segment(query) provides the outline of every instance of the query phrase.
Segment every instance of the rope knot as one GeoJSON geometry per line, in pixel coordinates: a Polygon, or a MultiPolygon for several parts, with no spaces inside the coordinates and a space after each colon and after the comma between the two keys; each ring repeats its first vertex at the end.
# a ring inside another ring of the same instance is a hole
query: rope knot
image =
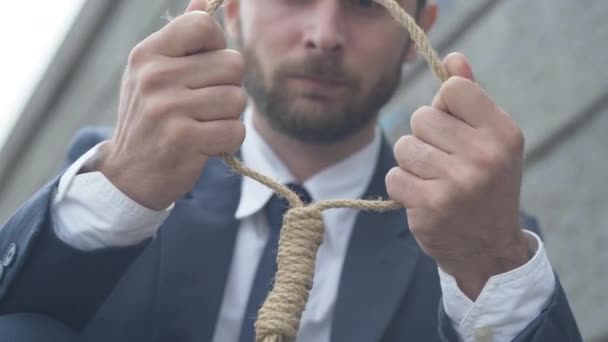
{"type": "Polygon", "coordinates": [[[258,318],[255,325],[257,341],[270,341],[285,342],[295,340],[300,323],[301,314],[304,310],[312,285],[317,251],[322,242],[325,231],[322,218],[321,210],[313,206],[297,206],[288,210],[284,216],[279,245],[277,260],[278,266],[273,289],[258,313],[258,318]]]}
{"type": "Polygon", "coordinates": [[[294,207],[290,208],[285,214],[283,220],[283,225],[285,233],[291,232],[292,230],[296,233],[301,233],[305,234],[312,233],[320,233],[319,239],[321,238],[324,231],[322,217],[322,213],[320,209],[313,205],[307,205],[309,206],[294,207]],[[285,229],[289,227],[292,229],[285,229]]]}

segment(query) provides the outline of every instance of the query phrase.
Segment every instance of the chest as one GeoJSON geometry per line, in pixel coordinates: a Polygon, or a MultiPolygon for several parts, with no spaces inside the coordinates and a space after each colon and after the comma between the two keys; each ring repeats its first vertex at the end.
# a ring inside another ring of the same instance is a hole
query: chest
{"type": "MultiPolygon", "coordinates": [[[[178,202],[172,214],[163,225],[156,239],[133,265],[100,312],[91,329],[102,333],[103,340],[124,341],[212,341],[224,306],[237,316],[245,300],[259,255],[265,239],[263,224],[252,224],[253,229],[244,229],[245,221],[237,221],[234,217],[239,196],[238,179],[229,178],[226,170],[220,170],[196,187],[199,189],[178,202]]],[[[388,336],[402,337],[412,333],[432,330],[436,323],[438,299],[440,295],[435,266],[420,262],[420,250],[407,229],[405,212],[377,213],[366,212],[342,213],[338,210],[331,210],[323,217],[329,233],[333,233],[343,239],[327,238],[318,254],[318,263],[315,267],[317,276],[309,304],[312,309],[308,322],[323,322],[328,326],[330,341],[398,341],[388,336]]],[[[380,180],[377,188],[365,196],[384,196],[380,180]]]]}

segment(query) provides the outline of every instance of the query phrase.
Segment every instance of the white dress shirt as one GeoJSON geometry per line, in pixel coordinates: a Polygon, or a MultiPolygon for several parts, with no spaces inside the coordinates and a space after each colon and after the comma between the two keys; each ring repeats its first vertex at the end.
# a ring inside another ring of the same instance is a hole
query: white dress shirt
{"type": "MultiPolygon", "coordinates": [[[[84,155],[69,168],[60,181],[54,197],[51,212],[57,235],[65,242],[77,248],[88,250],[104,247],[136,244],[154,235],[171,210],[153,211],[140,206],[121,192],[99,172],[78,174],[84,163],[96,154],[97,146],[84,155]]],[[[555,288],[555,279],[541,240],[533,232],[528,232],[533,243],[534,256],[528,263],[512,271],[491,277],[474,303],[461,292],[453,277],[439,269],[444,307],[462,341],[510,341],[544,309],[555,288]]],[[[213,342],[237,342],[249,294],[254,278],[255,268],[251,267],[252,260],[259,261],[270,231],[262,209],[273,194],[271,190],[245,176],[242,180],[242,193],[235,216],[241,221],[213,342]]],[[[301,322],[297,342],[329,342],[334,307],[342,268],[357,212],[353,209],[335,209],[322,212],[326,230],[323,244],[319,249],[314,282],[301,322]]],[[[372,142],[356,153],[316,174],[303,184],[315,201],[333,198],[361,198],[371,180],[379,154],[382,141],[379,128],[372,142]]],[[[242,156],[245,164],[284,184],[296,180],[254,128],[251,121],[251,116],[248,111],[245,116],[247,136],[242,147],[242,156]]]]}

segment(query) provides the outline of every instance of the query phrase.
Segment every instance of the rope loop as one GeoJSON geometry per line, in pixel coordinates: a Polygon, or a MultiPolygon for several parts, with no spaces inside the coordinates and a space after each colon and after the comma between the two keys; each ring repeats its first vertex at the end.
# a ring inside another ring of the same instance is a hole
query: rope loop
{"type": "MultiPolygon", "coordinates": [[[[289,201],[291,207],[284,216],[277,256],[277,271],[272,290],[260,310],[255,325],[257,342],[291,342],[295,340],[310,291],[312,289],[317,251],[322,242],[325,230],[322,218],[322,210],[337,208],[349,208],[382,212],[392,210],[404,209],[400,204],[389,200],[338,199],[322,201],[305,206],[297,194],[287,187],[260,173],[247,167],[231,154],[222,154],[225,163],[236,172],[253,179],[268,187],[289,201]]],[[[373,0],[384,7],[396,21],[404,27],[429,65],[434,75],[443,83],[449,76],[437,54],[432,47],[426,35],[413,18],[394,0],[373,0]]],[[[225,0],[212,0],[208,7],[208,13],[212,16],[225,0]]]]}

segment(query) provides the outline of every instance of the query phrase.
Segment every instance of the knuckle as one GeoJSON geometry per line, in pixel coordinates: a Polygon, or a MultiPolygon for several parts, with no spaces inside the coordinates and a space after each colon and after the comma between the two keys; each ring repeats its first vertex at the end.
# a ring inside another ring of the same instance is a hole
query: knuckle
{"type": "Polygon", "coordinates": [[[485,183],[486,181],[484,178],[484,173],[476,172],[472,170],[465,170],[458,178],[454,178],[453,186],[459,193],[465,196],[478,193],[485,183]]]}
{"type": "Polygon", "coordinates": [[[459,76],[452,76],[442,85],[442,89],[447,92],[450,93],[462,88],[471,86],[473,83],[472,81],[463,77],[459,76]]]}
{"type": "Polygon", "coordinates": [[[478,140],[474,140],[471,142],[472,146],[472,152],[471,156],[473,164],[477,167],[483,169],[493,169],[497,167],[502,161],[502,155],[498,148],[496,148],[485,139],[482,141],[478,140]]]}
{"type": "Polygon", "coordinates": [[[222,153],[234,153],[239,149],[245,137],[245,128],[243,123],[238,120],[233,120],[222,123],[218,128],[217,131],[209,140],[209,145],[206,147],[211,150],[210,154],[215,155],[222,153]]]}
{"type": "Polygon", "coordinates": [[[509,131],[507,137],[508,145],[510,146],[511,150],[515,152],[520,153],[524,150],[525,144],[525,137],[522,130],[517,125],[513,125],[513,126],[509,131]]]}
{"type": "Polygon", "coordinates": [[[211,34],[215,31],[215,23],[212,17],[207,13],[203,11],[193,11],[183,15],[188,21],[188,25],[192,26],[195,31],[200,33],[204,36],[211,34]]]}
{"type": "Polygon", "coordinates": [[[424,113],[428,111],[427,106],[423,106],[419,108],[411,115],[410,120],[410,124],[412,132],[416,132],[419,127],[419,125],[423,119],[424,113]]]}
{"type": "Polygon", "coordinates": [[[130,52],[128,58],[128,64],[129,68],[137,68],[145,64],[148,58],[149,54],[146,47],[145,41],[142,41],[135,46],[130,52]]]}
{"type": "Polygon", "coordinates": [[[419,134],[421,129],[429,124],[429,120],[431,120],[431,115],[437,110],[433,107],[429,106],[422,106],[417,110],[413,113],[410,119],[410,124],[413,134],[419,134]]]}
{"type": "Polygon", "coordinates": [[[242,144],[243,143],[246,136],[246,132],[245,125],[240,121],[236,121],[233,129],[234,131],[234,145],[232,146],[232,150],[229,152],[234,152],[239,149],[239,148],[242,144]]]}
{"type": "Polygon", "coordinates": [[[498,165],[502,164],[502,159],[499,153],[495,149],[488,147],[483,148],[478,150],[474,160],[478,166],[484,169],[495,169],[498,165]]]}
{"type": "Polygon", "coordinates": [[[152,120],[160,120],[175,109],[176,103],[172,100],[168,98],[158,96],[146,100],[145,112],[146,116],[152,120]]]}
{"type": "Polygon", "coordinates": [[[233,102],[236,108],[235,113],[239,118],[240,116],[245,109],[248,101],[247,95],[244,89],[240,87],[234,87],[233,94],[231,98],[231,102],[233,102]]]}
{"type": "Polygon", "coordinates": [[[210,96],[210,101],[217,101],[218,105],[222,112],[225,119],[236,119],[241,116],[246,107],[248,98],[244,89],[239,86],[232,86],[222,86],[212,93],[216,95],[210,96]]]}
{"type": "Polygon", "coordinates": [[[407,135],[400,137],[397,141],[394,146],[394,152],[395,156],[399,157],[403,157],[404,155],[408,154],[410,147],[414,140],[414,137],[410,135],[407,135]]]}
{"type": "Polygon", "coordinates": [[[225,62],[229,70],[233,71],[235,76],[240,80],[245,71],[245,62],[242,54],[237,51],[228,49],[224,51],[226,55],[225,62]]]}
{"type": "Polygon", "coordinates": [[[385,177],[385,181],[387,189],[388,194],[391,198],[395,198],[396,194],[397,185],[399,174],[399,169],[396,167],[392,167],[388,172],[385,177]]]}
{"type": "Polygon", "coordinates": [[[151,63],[147,65],[142,67],[141,67],[139,72],[136,74],[137,82],[139,90],[142,95],[146,95],[152,92],[168,82],[168,80],[173,79],[172,75],[174,71],[164,65],[157,63],[151,63]]]}
{"type": "Polygon", "coordinates": [[[137,81],[137,85],[140,93],[143,95],[149,94],[152,90],[156,88],[159,83],[159,73],[156,67],[149,66],[144,68],[136,75],[137,81]]]}
{"type": "Polygon", "coordinates": [[[452,76],[445,82],[441,86],[439,92],[439,97],[445,99],[446,102],[450,103],[464,91],[469,90],[473,82],[465,78],[458,76],[452,76]]]}

